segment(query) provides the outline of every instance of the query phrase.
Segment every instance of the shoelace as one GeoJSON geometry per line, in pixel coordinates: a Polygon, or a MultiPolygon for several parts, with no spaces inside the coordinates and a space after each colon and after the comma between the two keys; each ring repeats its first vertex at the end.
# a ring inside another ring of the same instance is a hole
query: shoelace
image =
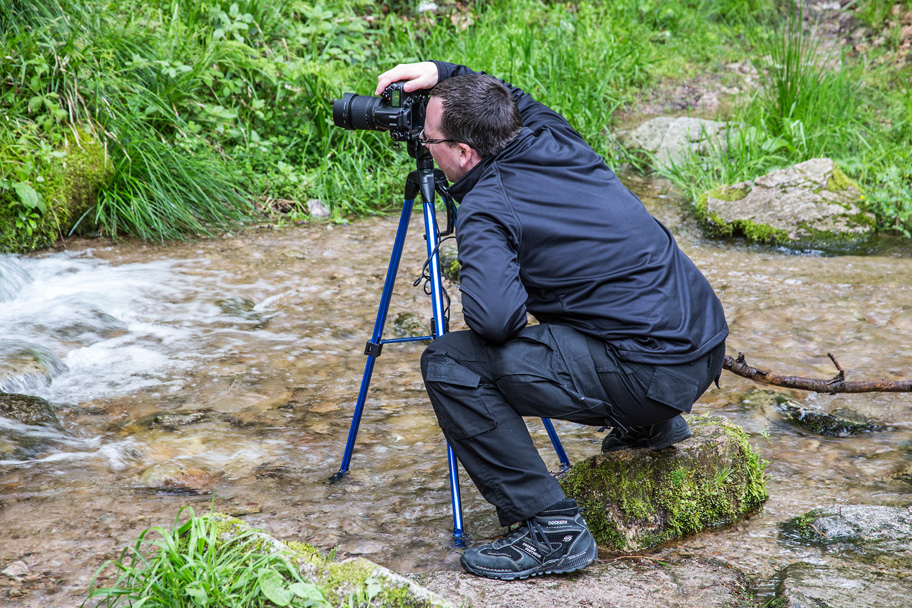
{"type": "Polygon", "coordinates": [[[548,539],[547,535],[544,530],[543,526],[533,519],[529,519],[524,522],[504,538],[504,544],[508,544],[513,545],[517,541],[526,533],[524,528],[528,528],[530,540],[540,551],[542,555],[549,555],[555,548],[548,539]],[[544,550],[546,546],[548,550],[544,550]]]}

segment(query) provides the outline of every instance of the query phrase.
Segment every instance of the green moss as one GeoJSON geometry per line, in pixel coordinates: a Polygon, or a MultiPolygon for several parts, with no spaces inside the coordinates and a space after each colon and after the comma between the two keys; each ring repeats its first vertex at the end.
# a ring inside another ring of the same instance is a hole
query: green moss
{"type": "Polygon", "coordinates": [[[821,532],[814,524],[828,513],[821,509],[816,509],[777,524],[781,540],[807,546],[824,547],[838,543],[844,540],[831,538],[821,532]]]}
{"type": "Polygon", "coordinates": [[[732,228],[734,233],[740,233],[750,240],[763,243],[772,244],[782,242],[787,242],[789,238],[788,232],[784,230],[774,228],[771,226],[764,224],[752,222],[748,220],[739,220],[732,223],[732,228]]]}
{"type": "Polygon", "coordinates": [[[708,210],[708,198],[729,202],[737,201],[746,197],[749,192],[749,188],[737,186],[721,186],[703,193],[697,199],[695,203],[695,214],[698,220],[702,222],[707,230],[715,236],[727,237],[733,235],[733,226],[727,222],[717,213],[708,210]]]}
{"type": "Polygon", "coordinates": [[[854,188],[859,194],[859,196],[863,194],[862,188],[854,181],[843,173],[835,164],[832,173],[826,185],[826,190],[835,193],[841,192],[850,188],[854,188]]]}
{"type": "MultiPolygon", "coordinates": [[[[25,212],[13,190],[0,190],[0,251],[17,253],[30,251],[51,245],[60,237],[67,234],[82,217],[96,202],[98,190],[110,176],[113,168],[108,161],[103,145],[90,134],[80,129],[74,129],[48,162],[42,164],[39,173],[41,179],[30,180],[30,184],[41,197],[46,206],[46,212],[34,211],[34,227],[17,226],[17,222],[25,212]]],[[[85,226],[93,227],[90,221],[85,226]]]]}
{"type": "Polygon", "coordinates": [[[439,261],[442,275],[446,278],[455,283],[459,283],[461,267],[456,250],[452,247],[441,247],[439,251],[439,261]]]}
{"type": "Polygon", "coordinates": [[[586,509],[588,523],[599,544],[609,549],[624,550],[644,548],[711,527],[736,521],[760,506],[766,498],[764,464],[750,447],[743,431],[719,418],[692,417],[691,421],[694,431],[710,438],[686,448],[653,452],[642,450],[594,457],[573,467],[562,481],[565,492],[586,509]]]}
{"type": "Polygon", "coordinates": [[[304,543],[292,541],[286,543],[288,547],[300,556],[305,557],[309,556],[315,558],[321,558],[319,550],[311,545],[304,543]]]}
{"type": "MultiPolygon", "coordinates": [[[[86,212],[96,204],[99,190],[113,174],[113,167],[107,157],[103,144],[93,136],[81,130],[77,130],[78,140],[69,144],[66,156],[62,157],[61,164],[63,179],[63,195],[67,212],[67,219],[64,226],[68,233],[86,212]]],[[[83,222],[85,229],[94,228],[93,222],[83,222]]]]}

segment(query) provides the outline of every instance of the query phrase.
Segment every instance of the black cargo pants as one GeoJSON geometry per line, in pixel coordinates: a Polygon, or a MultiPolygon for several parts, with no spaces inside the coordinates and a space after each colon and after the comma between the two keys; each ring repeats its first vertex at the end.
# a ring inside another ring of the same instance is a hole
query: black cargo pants
{"type": "Polygon", "coordinates": [[[563,325],[543,324],[524,328],[514,339],[499,345],[488,344],[471,331],[450,332],[433,341],[422,355],[421,366],[426,388],[444,434],[456,456],[484,497],[496,507],[501,525],[506,526],[529,518],[564,498],[562,490],[541,459],[530,436],[522,416],[554,418],[590,425],[643,426],[664,421],[687,411],[721,372],[725,343],[695,361],[683,365],[660,366],[622,362],[607,344],[563,325]]]}

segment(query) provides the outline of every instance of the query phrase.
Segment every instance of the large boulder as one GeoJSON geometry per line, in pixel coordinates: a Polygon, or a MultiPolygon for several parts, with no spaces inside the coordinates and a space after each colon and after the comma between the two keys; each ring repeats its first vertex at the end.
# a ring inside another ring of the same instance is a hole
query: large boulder
{"type": "Polygon", "coordinates": [[[657,169],[668,169],[677,164],[689,155],[695,154],[706,155],[713,149],[725,149],[727,139],[735,128],[728,123],[688,117],[662,117],[649,120],[632,131],[618,134],[618,138],[627,149],[641,150],[652,155],[657,169]]]}
{"type": "Polygon", "coordinates": [[[565,493],[576,500],[585,511],[587,522],[598,544],[607,550],[626,551],[642,549],[726,523],[738,521],[757,509],[767,497],[763,461],[751,447],[743,430],[720,417],[696,416],[688,419],[694,435],[689,439],[664,450],[635,449],[594,456],[573,466],[560,480],[565,493]]]}
{"type": "Polygon", "coordinates": [[[711,232],[724,236],[742,235],[750,240],[799,248],[861,243],[873,235],[874,220],[872,215],[861,210],[859,206],[862,196],[860,188],[840,171],[830,158],[817,158],[747,181],[710,190],[699,196],[696,204],[697,212],[711,232]]]}

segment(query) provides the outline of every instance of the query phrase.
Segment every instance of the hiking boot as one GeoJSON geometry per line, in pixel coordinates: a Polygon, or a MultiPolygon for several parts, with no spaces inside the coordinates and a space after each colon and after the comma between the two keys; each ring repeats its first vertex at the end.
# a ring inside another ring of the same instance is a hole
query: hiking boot
{"type": "Polygon", "coordinates": [[[461,558],[462,565],[469,572],[476,575],[503,580],[522,579],[540,574],[567,573],[581,569],[593,563],[597,557],[596,544],[574,501],[570,499],[565,499],[527,520],[505,537],[466,551],[461,558]]]}
{"type": "Polygon", "coordinates": [[[692,434],[686,422],[680,414],[667,421],[649,426],[630,427],[626,433],[615,426],[603,439],[601,451],[604,453],[629,449],[648,448],[654,450],[662,449],[689,438],[692,434]]]}

